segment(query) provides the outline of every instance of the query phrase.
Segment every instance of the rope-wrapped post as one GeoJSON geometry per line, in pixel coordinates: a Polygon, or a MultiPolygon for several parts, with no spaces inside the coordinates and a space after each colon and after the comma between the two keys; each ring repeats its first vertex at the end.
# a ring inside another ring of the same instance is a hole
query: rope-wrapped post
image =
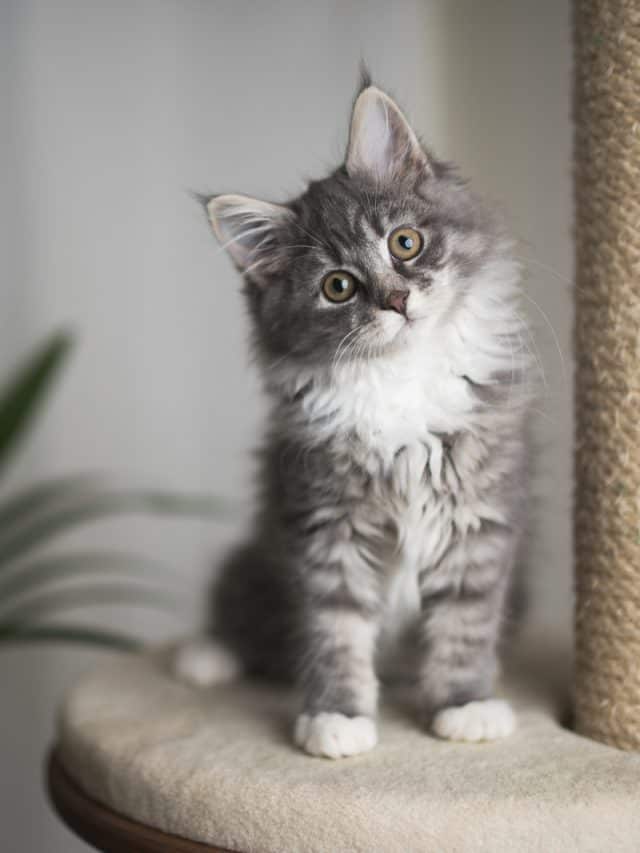
{"type": "Polygon", "coordinates": [[[640,0],[574,0],[575,39],[576,324],[575,329],[576,381],[576,448],[575,465],[576,631],[575,703],[576,729],[581,733],[626,750],[640,748],[640,0]]]}

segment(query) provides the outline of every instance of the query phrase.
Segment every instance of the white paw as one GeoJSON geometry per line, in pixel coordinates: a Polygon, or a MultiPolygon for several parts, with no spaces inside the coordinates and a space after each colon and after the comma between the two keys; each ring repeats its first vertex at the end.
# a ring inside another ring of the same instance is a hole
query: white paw
{"type": "Polygon", "coordinates": [[[371,750],[377,744],[377,730],[373,720],[365,716],[349,717],[339,713],[320,713],[314,716],[302,714],[298,717],[295,725],[294,736],[295,743],[311,755],[335,759],[355,755],[371,750]]]}
{"type": "Polygon", "coordinates": [[[188,642],[178,647],[174,654],[172,665],[174,673],[178,679],[190,685],[198,687],[205,687],[229,682],[240,676],[242,668],[239,661],[230,651],[220,644],[212,640],[201,639],[188,642]]]}
{"type": "Polygon", "coordinates": [[[465,705],[443,709],[436,714],[431,726],[434,733],[443,739],[472,742],[496,740],[510,735],[516,729],[516,717],[509,703],[503,700],[493,699],[479,701],[473,701],[465,705]]]}

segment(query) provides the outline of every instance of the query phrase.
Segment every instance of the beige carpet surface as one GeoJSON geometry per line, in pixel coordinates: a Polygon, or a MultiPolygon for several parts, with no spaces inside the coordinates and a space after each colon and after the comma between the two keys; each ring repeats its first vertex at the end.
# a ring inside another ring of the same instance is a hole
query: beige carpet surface
{"type": "Polygon", "coordinates": [[[558,720],[566,701],[567,670],[559,666],[557,650],[539,646],[513,666],[503,692],[512,698],[519,713],[519,731],[501,743],[472,745],[445,743],[423,733],[398,697],[389,697],[382,706],[379,747],[372,753],[336,762],[308,757],[292,747],[288,736],[297,699],[290,694],[247,683],[200,692],[176,683],[167,673],[159,656],[124,656],[85,676],[68,696],[60,714],[61,757],[68,772],[87,794],[125,815],[164,831],[248,853],[423,853],[561,851],[640,851],[640,754],[624,753],[582,738],[562,728],[558,720]]]}

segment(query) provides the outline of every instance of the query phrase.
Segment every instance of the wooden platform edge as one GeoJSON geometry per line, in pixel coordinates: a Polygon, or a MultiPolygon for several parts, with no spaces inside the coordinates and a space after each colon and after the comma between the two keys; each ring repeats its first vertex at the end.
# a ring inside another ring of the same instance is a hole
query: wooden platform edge
{"type": "Polygon", "coordinates": [[[83,793],[66,771],[54,746],[48,756],[46,774],[48,795],[55,812],[70,829],[86,842],[104,853],[200,853],[240,853],[212,846],[163,832],[121,815],[83,793]]]}

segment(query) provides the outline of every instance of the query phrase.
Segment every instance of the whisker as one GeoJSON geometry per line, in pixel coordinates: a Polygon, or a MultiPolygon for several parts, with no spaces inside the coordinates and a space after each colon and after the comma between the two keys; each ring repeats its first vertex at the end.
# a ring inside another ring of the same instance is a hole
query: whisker
{"type": "Polygon", "coordinates": [[[536,301],[526,293],[522,293],[522,296],[535,306],[546,322],[551,332],[560,358],[563,381],[567,383],[567,374],[565,357],[560,344],[559,338],[554,327],[546,313],[536,301]]]}
{"type": "Polygon", "coordinates": [[[536,259],[522,255],[514,254],[513,257],[527,264],[533,264],[545,271],[550,273],[559,280],[571,286],[575,284],[573,279],[561,273],[554,268],[536,259]]]}
{"type": "Polygon", "coordinates": [[[351,337],[358,334],[362,329],[364,324],[360,324],[346,334],[339,343],[331,363],[331,369],[334,370],[338,368],[341,359],[349,347],[348,342],[351,337]]]}
{"type": "Polygon", "coordinates": [[[294,220],[293,223],[295,227],[307,234],[311,239],[318,247],[323,248],[331,252],[332,250],[330,246],[323,240],[309,231],[296,220],[294,220]]]}

